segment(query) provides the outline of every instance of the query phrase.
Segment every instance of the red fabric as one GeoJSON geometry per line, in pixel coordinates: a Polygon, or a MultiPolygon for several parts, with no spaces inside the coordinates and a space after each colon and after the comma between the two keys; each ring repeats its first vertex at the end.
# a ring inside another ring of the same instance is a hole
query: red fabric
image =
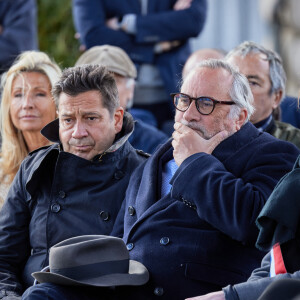
{"type": "Polygon", "coordinates": [[[282,274],[287,273],[284,263],[284,262],[280,246],[280,244],[278,243],[273,246],[274,261],[275,271],[276,276],[278,274],[282,274]]]}

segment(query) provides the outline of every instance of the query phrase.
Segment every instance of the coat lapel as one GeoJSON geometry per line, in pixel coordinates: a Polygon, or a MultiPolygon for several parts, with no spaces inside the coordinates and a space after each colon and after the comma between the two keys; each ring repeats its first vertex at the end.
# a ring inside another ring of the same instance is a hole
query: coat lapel
{"type": "MultiPolygon", "coordinates": [[[[170,149],[171,145],[171,139],[159,148],[147,161],[141,175],[142,177],[134,202],[129,202],[134,205],[139,216],[136,222],[129,231],[131,231],[136,225],[155,212],[156,212],[169,205],[169,201],[170,202],[174,201],[170,198],[170,194],[168,194],[160,200],[161,178],[161,173],[162,173],[160,165],[161,163],[160,161],[163,154],[170,149]]],[[[123,238],[128,238],[129,234],[128,236],[123,238]]]]}

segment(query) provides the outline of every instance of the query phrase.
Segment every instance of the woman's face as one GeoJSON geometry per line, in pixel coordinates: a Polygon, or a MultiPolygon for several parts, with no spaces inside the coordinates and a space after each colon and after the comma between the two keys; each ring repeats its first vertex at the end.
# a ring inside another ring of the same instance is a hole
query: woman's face
{"type": "Polygon", "coordinates": [[[48,123],[55,119],[56,113],[56,108],[51,95],[51,85],[47,76],[38,72],[23,72],[15,78],[12,84],[10,107],[10,116],[15,127],[23,132],[25,131],[32,132],[39,131],[48,123]]]}

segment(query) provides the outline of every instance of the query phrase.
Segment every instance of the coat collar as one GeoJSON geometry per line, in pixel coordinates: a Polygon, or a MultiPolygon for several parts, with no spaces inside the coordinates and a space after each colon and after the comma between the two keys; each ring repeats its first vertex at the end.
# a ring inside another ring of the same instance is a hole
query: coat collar
{"type": "MultiPolygon", "coordinates": [[[[112,152],[116,151],[119,148],[127,141],[129,137],[132,133],[134,129],[134,123],[133,118],[130,113],[126,112],[124,114],[123,121],[123,125],[121,131],[117,134],[113,144],[110,148],[105,151],[105,153],[112,152]]],[[[58,118],[46,125],[41,131],[42,135],[44,135],[49,141],[61,144],[59,137],[59,120],[58,118]]]]}
{"type": "Polygon", "coordinates": [[[212,155],[219,159],[222,162],[228,159],[231,159],[232,155],[233,155],[240,149],[251,142],[255,139],[260,135],[265,133],[263,133],[258,131],[255,127],[251,122],[248,122],[242,126],[238,131],[220,143],[215,149],[212,153],[212,155]]]}

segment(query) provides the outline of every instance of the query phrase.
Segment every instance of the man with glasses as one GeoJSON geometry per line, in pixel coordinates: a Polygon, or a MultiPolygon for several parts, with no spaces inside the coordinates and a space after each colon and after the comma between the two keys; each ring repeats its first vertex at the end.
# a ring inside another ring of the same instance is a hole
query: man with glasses
{"type": "Polygon", "coordinates": [[[130,181],[125,202],[115,224],[113,234],[121,233],[124,227],[123,238],[130,253],[130,257],[144,263],[150,272],[150,280],[144,287],[122,288],[122,299],[155,299],[158,295],[163,299],[182,299],[218,290],[229,283],[245,281],[253,269],[259,265],[264,253],[260,253],[255,247],[258,230],[255,224],[255,220],[279,179],[291,169],[299,153],[298,149],[290,143],[278,140],[268,134],[259,132],[248,120],[253,112],[253,97],[247,79],[223,60],[209,60],[201,63],[184,79],[180,93],[171,94],[176,110],[173,139],[163,145],[142,165],[135,172],[130,181]]]}
{"type": "MultiPolygon", "coordinates": [[[[146,266],[150,274],[150,280],[146,285],[139,287],[117,287],[114,291],[116,299],[165,299],[180,300],[218,290],[227,285],[245,281],[253,269],[258,266],[264,254],[254,247],[258,232],[254,222],[279,179],[292,169],[294,163],[300,151],[294,145],[277,139],[268,134],[260,132],[248,121],[253,111],[253,97],[247,79],[223,60],[210,60],[200,63],[184,80],[180,93],[172,94],[176,110],[173,138],[160,147],[148,160],[137,168],[131,177],[123,204],[111,235],[123,236],[131,259],[139,261],[146,266]]],[[[83,299],[82,295],[75,293],[73,299],[83,299]]],[[[99,293],[92,299],[99,299],[99,293]]]]}

